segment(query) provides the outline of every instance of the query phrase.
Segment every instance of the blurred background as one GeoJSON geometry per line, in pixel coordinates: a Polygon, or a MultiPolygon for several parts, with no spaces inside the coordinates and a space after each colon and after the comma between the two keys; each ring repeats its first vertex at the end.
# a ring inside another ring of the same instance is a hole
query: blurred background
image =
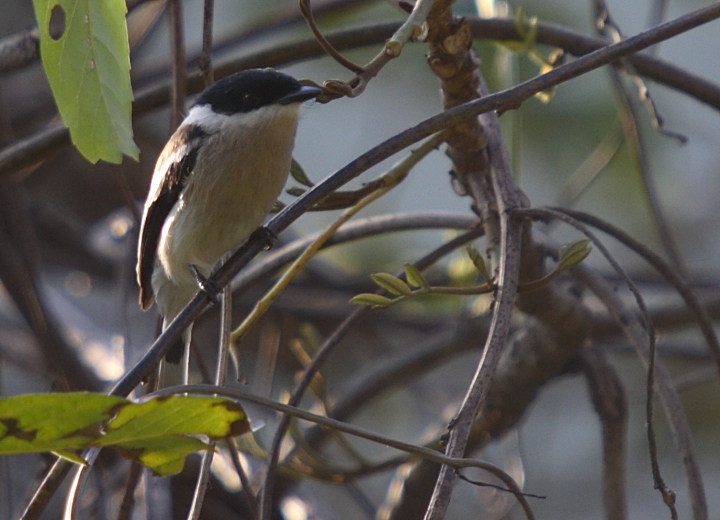
{"type": "MultiPolygon", "coordinates": [[[[139,163],[126,158],[121,165],[89,164],[71,147],[59,147],[47,161],[0,178],[2,284],[0,288],[0,395],[53,390],[45,344],[68,349],[86,369],[82,387],[103,390],[152,343],[158,326],[155,310],[140,312],[134,275],[137,215],[146,194],[155,159],[171,131],[167,106],[134,116],[135,139],[141,151],[139,163]]],[[[567,203],[611,221],[658,252],[661,246],[633,152],[621,143],[586,189],[568,201],[568,183],[596,149],[619,131],[618,101],[604,68],[560,86],[549,104],[533,99],[501,117],[520,184],[534,206],[567,203]]],[[[300,337],[310,349],[353,308],[346,301],[355,294],[374,290],[367,274],[381,271],[396,272],[445,240],[454,232],[433,230],[390,234],[338,247],[321,254],[242,344],[241,354],[252,391],[277,398],[289,390],[301,365],[289,346],[300,337]]],[[[645,108],[638,107],[648,166],[662,210],[692,281],[707,301],[718,302],[718,256],[720,252],[720,112],[662,84],[649,86],[667,130],[687,136],[686,145],[653,129],[645,108]]],[[[547,497],[530,501],[538,518],[603,519],[600,430],[583,378],[568,375],[546,386],[516,429],[481,454],[524,481],[525,491],[547,497]]],[[[412,44],[374,79],[361,97],[305,106],[294,156],[315,183],[377,144],[441,110],[438,81],[425,62],[426,45],[412,44]]],[[[388,362],[451,330],[469,311],[488,302],[439,298],[394,309],[388,317],[376,312],[350,335],[322,373],[329,396],[339,396],[388,362]]],[[[352,418],[352,422],[413,443],[439,430],[450,417],[475,371],[479,351],[464,349],[391,391],[384,392],[352,418]]],[[[662,332],[659,347],[678,382],[695,439],[712,518],[720,518],[720,423],[718,378],[704,370],[711,364],[697,329],[683,327],[662,332]]],[[[217,0],[215,18],[216,64],[280,44],[310,38],[310,33],[292,1],[217,0]]],[[[620,337],[605,342],[629,394],[628,469],[629,517],[651,520],[669,515],[652,483],[645,430],[644,369],[620,337]]],[[[386,470],[356,481],[353,490],[315,479],[288,487],[282,510],[286,518],[363,518],[383,502],[394,471],[386,470]]],[[[0,140],[4,149],[53,123],[57,113],[39,61],[0,74],[0,140]]],[[[471,215],[469,198],[457,196],[449,182],[450,161],[439,151],[423,161],[403,184],[360,215],[365,216],[402,212],[441,211],[471,215]]],[[[130,13],[132,79],[135,92],[169,79],[169,34],[163,1],[144,2],[130,13]]],[[[718,21],[659,44],[656,56],[715,83],[720,83],[718,21]]],[[[314,1],[323,31],[405,19],[403,12],[385,1],[314,1]]],[[[27,456],[0,459],[0,518],[16,517],[49,458],[27,456]]],[[[529,0],[510,2],[510,9],[596,37],[592,1],[529,0]]],[[[477,40],[485,77],[493,90],[501,90],[537,74],[539,68],[527,58],[493,42],[477,40]]],[[[496,492],[460,482],[448,518],[474,518],[482,510],[490,518],[522,518],[522,513],[496,492]]],[[[681,310],[680,299],[665,290],[641,260],[610,240],[606,243],[627,270],[641,282],[651,304],[681,310]]],[[[668,484],[677,492],[681,517],[689,517],[685,480],[664,420],[658,412],[660,463],[668,484]]],[[[609,1],[611,14],[626,36],[648,28],[658,3],[609,1]]],[[[348,79],[351,74],[327,57],[282,66],[290,74],[320,82],[331,78],[348,79]]],[[[0,37],[15,35],[35,25],[30,0],[4,0],[0,37]]],[[[202,0],[183,2],[189,69],[196,66],[201,44],[202,0]]],[[[280,242],[318,230],[337,217],[337,212],[305,214],[280,242]]],[[[201,317],[195,341],[210,361],[215,327],[214,310],[201,317]]],[[[438,277],[461,277],[468,264],[460,251],[433,268],[438,277]]],[[[264,282],[234,301],[236,322],[268,285],[264,282]]],[[[704,1],[669,1],[665,21],[703,6],[704,1]]],[[[353,440],[354,447],[369,458],[395,455],[384,447],[353,440]]],[[[356,63],[367,63],[381,48],[377,45],[344,53],[356,63]]],[[[115,490],[88,517],[108,518],[118,498],[115,490]]],[[[399,156],[379,164],[351,185],[355,188],[386,170],[399,156]]],[[[475,16],[478,7],[471,1],[457,1],[454,13],[475,16]]],[[[559,241],[577,240],[577,235],[560,226],[552,232],[559,241]]],[[[214,475],[231,491],[233,485],[218,464],[214,475]]],[[[609,273],[600,255],[592,253],[587,262],[609,273]]],[[[272,424],[273,415],[257,411],[262,420],[272,424]]],[[[268,432],[256,432],[260,443],[268,432]]]]}

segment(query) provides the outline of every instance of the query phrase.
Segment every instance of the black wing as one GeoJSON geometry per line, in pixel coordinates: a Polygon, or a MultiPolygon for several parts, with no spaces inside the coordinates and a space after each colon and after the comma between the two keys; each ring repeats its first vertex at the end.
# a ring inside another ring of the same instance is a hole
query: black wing
{"type": "Polygon", "coordinates": [[[141,226],[138,253],[137,275],[140,288],[140,306],[146,311],[153,303],[154,297],[151,281],[161,232],[167,217],[178,200],[195,165],[201,144],[208,134],[196,125],[186,125],[179,128],[168,143],[158,159],[141,226]]]}

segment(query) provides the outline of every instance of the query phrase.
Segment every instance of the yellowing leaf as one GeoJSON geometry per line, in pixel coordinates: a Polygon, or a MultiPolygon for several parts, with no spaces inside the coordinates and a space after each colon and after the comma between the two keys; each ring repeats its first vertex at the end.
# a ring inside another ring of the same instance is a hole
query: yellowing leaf
{"type": "Polygon", "coordinates": [[[87,393],[66,393],[64,394],[32,394],[0,399],[0,454],[9,454],[51,451],[59,451],[78,448],[95,441],[102,435],[101,424],[115,415],[118,406],[124,406],[127,401],[123,398],[87,393]]]}
{"type": "Polygon", "coordinates": [[[73,144],[92,164],[101,159],[113,163],[121,163],[123,153],[137,160],[139,151],[133,140],[131,117],[132,90],[130,82],[129,48],[125,18],[126,9],[125,0],[33,0],[40,36],[40,52],[44,68],[63,122],[68,127],[73,144]],[[61,21],[59,29],[50,32],[50,20],[61,21]]]}
{"type": "Polygon", "coordinates": [[[160,476],[180,472],[187,454],[204,449],[209,449],[209,445],[194,437],[200,435],[213,439],[236,436],[250,430],[245,414],[239,405],[226,399],[211,397],[181,396],[153,399],[139,405],[122,398],[90,393],[66,393],[26,395],[0,399],[0,455],[51,451],[76,463],[85,462],[72,452],[92,447],[111,447],[118,450],[124,456],[138,460],[160,476]]]}
{"type": "Polygon", "coordinates": [[[236,436],[247,431],[244,412],[239,405],[225,399],[193,396],[174,396],[167,398],[153,399],[144,403],[123,407],[107,425],[102,444],[107,445],[119,441],[125,442],[157,435],[179,435],[195,433],[201,433],[213,439],[218,439],[230,436],[236,436]]]}

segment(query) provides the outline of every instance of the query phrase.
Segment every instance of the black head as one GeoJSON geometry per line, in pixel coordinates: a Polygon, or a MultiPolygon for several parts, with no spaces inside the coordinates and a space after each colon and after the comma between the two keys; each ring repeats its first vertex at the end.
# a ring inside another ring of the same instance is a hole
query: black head
{"type": "Polygon", "coordinates": [[[275,104],[289,104],[295,102],[301,102],[315,97],[322,91],[318,88],[303,86],[290,76],[269,68],[264,69],[251,69],[238,72],[219,80],[202,92],[194,105],[210,105],[214,112],[229,115],[239,113],[246,113],[256,109],[275,104]]]}

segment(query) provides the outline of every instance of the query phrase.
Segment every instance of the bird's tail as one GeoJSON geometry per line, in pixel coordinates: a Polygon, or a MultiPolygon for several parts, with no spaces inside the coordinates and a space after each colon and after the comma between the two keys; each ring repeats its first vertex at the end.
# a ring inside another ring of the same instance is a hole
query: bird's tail
{"type": "MultiPolygon", "coordinates": [[[[185,385],[189,383],[189,369],[190,345],[192,330],[192,323],[184,332],[177,345],[173,345],[165,358],[161,362],[159,366],[158,383],[158,388],[165,388],[170,386],[185,385]]],[[[165,319],[163,325],[163,331],[169,323],[165,319]]]]}

